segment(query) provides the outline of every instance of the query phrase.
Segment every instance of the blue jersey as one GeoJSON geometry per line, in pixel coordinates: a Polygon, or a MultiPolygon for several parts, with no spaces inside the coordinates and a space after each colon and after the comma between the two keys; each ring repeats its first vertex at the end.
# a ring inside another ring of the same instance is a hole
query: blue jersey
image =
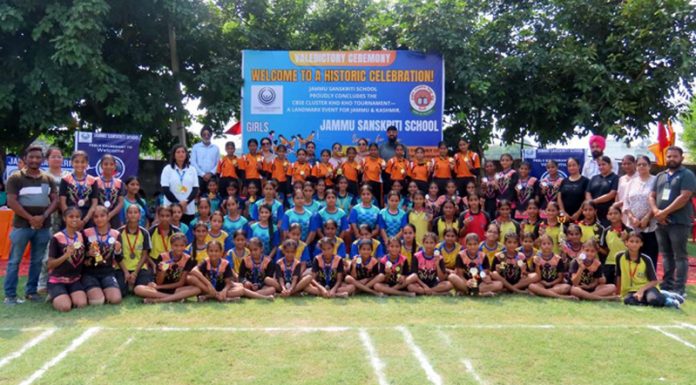
{"type": "Polygon", "coordinates": [[[344,231],[348,228],[347,220],[347,216],[345,212],[341,208],[337,208],[335,212],[329,212],[326,208],[322,208],[318,213],[313,216],[312,231],[315,231],[319,229],[322,229],[324,224],[329,220],[334,220],[337,224],[337,233],[341,234],[340,233],[344,231]]]}
{"type": "Polygon", "coordinates": [[[306,240],[308,235],[310,231],[312,215],[310,211],[306,210],[305,209],[303,213],[299,213],[293,209],[291,209],[286,211],[282,219],[281,227],[283,231],[289,231],[290,225],[295,223],[299,223],[302,229],[301,238],[306,240]]]}
{"type": "Polygon", "coordinates": [[[353,195],[349,193],[346,193],[346,195],[342,197],[341,196],[337,194],[337,207],[341,208],[343,210],[347,213],[348,213],[352,210],[351,209],[355,203],[355,200],[353,195]]]}
{"type": "Polygon", "coordinates": [[[378,225],[380,228],[385,230],[388,237],[392,237],[397,235],[401,230],[408,222],[408,217],[406,213],[401,209],[397,209],[397,213],[393,213],[387,208],[385,208],[380,211],[378,219],[378,225]]]}
{"type": "Polygon", "coordinates": [[[128,198],[124,197],[123,203],[124,201],[123,207],[120,214],[121,223],[127,223],[126,216],[127,211],[130,206],[137,206],[140,212],[140,216],[139,225],[141,227],[147,228],[147,212],[146,203],[143,199],[138,202],[131,202],[128,198]]]}
{"type": "Polygon", "coordinates": [[[249,230],[248,221],[245,217],[241,216],[235,220],[230,219],[229,216],[225,216],[223,226],[223,230],[228,233],[232,237],[234,237],[234,233],[238,230],[243,229],[248,238],[249,230]]]}
{"type": "MultiPolygon", "coordinates": [[[[283,210],[283,205],[279,201],[275,200],[271,206],[272,207],[271,211],[272,215],[272,222],[276,224],[281,220],[284,213],[283,210]]],[[[268,204],[264,199],[257,201],[251,205],[249,212],[250,217],[252,221],[259,221],[258,212],[260,207],[268,204]]]]}
{"type": "Polygon", "coordinates": [[[265,256],[269,256],[274,246],[279,244],[280,242],[279,232],[276,225],[272,225],[273,233],[273,237],[270,236],[268,226],[262,226],[259,222],[251,224],[249,234],[249,239],[256,237],[260,239],[263,245],[263,252],[265,256]]]}
{"type": "Polygon", "coordinates": [[[356,224],[358,227],[363,224],[368,224],[371,229],[375,229],[378,224],[379,208],[374,205],[366,208],[361,204],[354,206],[351,210],[350,215],[348,220],[350,224],[356,224]]]}
{"type": "MultiPolygon", "coordinates": [[[[381,242],[375,239],[371,239],[373,247],[372,250],[372,257],[381,258],[384,254],[383,248],[381,242]]],[[[358,245],[362,239],[358,239],[352,243],[350,255],[348,255],[348,259],[352,259],[359,254],[359,249],[358,245]]]]}

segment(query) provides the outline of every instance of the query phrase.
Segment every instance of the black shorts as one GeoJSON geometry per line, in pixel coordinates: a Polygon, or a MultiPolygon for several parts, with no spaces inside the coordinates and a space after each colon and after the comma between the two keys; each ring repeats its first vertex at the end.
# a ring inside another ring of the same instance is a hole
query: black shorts
{"type": "Polygon", "coordinates": [[[109,274],[89,275],[83,275],[81,281],[85,291],[88,291],[93,288],[107,289],[108,288],[120,288],[114,274],[109,272],[109,274]]]}
{"type": "MultiPolygon", "coordinates": [[[[154,277],[149,270],[141,269],[136,278],[135,284],[134,286],[144,285],[147,286],[150,282],[154,282],[154,277]]],[[[124,273],[120,270],[116,270],[114,274],[115,276],[122,294],[122,297],[125,297],[128,293],[128,286],[125,280],[124,273]]]]}
{"type": "Polygon", "coordinates": [[[422,282],[430,288],[433,288],[439,284],[441,282],[437,279],[430,279],[426,280],[421,280],[422,282]]]}
{"type": "Polygon", "coordinates": [[[54,299],[62,295],[69,295],[75,292],[80,291],[84,291],[84,288],[80,280],[72,283],[47,283],[47,291],[50,298],[54,299]]]}

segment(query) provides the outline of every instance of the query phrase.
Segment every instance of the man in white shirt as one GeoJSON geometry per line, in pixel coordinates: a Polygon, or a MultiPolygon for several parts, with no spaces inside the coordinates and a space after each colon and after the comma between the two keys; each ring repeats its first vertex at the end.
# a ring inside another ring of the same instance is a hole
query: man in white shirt
{"type": "MultiPolygon", "coordinates": [[[[583,168],[582,175],[589,179],[596,175],[600,174],[599,170],[598,161],[604,154],[603,152],[606,147],[606,140],[603,136],[597,135],[592,135],[589,140],[590,149],[592,158],[588,161],[586,161],[583,168]]],[[[618,162],[612,162],[613,171],[618,174],[618,162]]]]}
{"type": "Polygon", "coordinates": [[[211,143],[212,134],[212,130],[209,126],[204,126],[201,131],[202,142],[195,144],[192,149],[190,162],[195,169],[199,179],[199,185],[201,194],[207,194],[208,190],[207,186],[208,182],[215,174],[216,169],[220,156],[219,148],[211,143]]]}

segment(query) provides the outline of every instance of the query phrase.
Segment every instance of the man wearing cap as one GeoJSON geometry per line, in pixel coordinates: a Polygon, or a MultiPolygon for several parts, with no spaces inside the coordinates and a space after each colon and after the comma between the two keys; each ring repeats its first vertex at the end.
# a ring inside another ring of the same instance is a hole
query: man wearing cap
{"type": "Polygon", "coordinates": [[[207,194],[208,190],[207,186],[208,182],[215,174],[217,165],[220,158],[220,153],[219,148],[211,143],[212,133],[212,129],[205,125],[201,130],[201,134],[202,142],[196,143],[192,149],[190,162],[197,172],[199,179],[199,186],[201,194],[207,194]]]}
{"type": "MultiPolygon", "coordinates": [[[[397,144],[400,144],[397,137],[398,135],[398,131],[396,127],[392,125],[387,128],[387,136],[388,140],[379,146],[379,156],[386,161],[394,157],[397,144]]],[[[403,156],[407,159],[409,159],[409,154],[408,149],[404,144],[405,155],[403,156]]]]}
{"type": "MultiPolygon", "coordinates": [[[[590,149],[592,158],[591,160],[585,162],[582,173],[582,175],[589,179],[596,175],[600,174],[599,168],[598,161],[604,154],[603,152],[606,147],[606,140],[603,136],[597,135],[592,135],[589,140],[590,149]]],[[[614,173],[618,174],[618,162],[612,162],[612,166],[614,173]]]]}

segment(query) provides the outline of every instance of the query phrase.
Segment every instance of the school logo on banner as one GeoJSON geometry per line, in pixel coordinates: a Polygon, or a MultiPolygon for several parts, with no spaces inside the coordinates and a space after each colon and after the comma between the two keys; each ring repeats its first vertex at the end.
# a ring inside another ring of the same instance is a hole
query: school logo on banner
{"type": "Polygon", "coordinates": [[[278,115],[283,114],[283,85],[255,85],[251,87],[251,93],[252,97],[251,104],[251,114],[272,115],[278,115]]]}
{"type": "Polygon", "coordinates": [[[412,111],[415,114],[424,116],[433,113],[436,102],[436,95],[433,89],[426,85],[417,85],[411,92],[409,98],[412,111]]]}
{"type": "Polygon", "coordinates": [[[79,142],[84,143],[92,143],[92,133],[90,132],[79,132],[79,142]]]}
{"type": "MultiPolygon", "coordinates": [[[[115,161],[116,169],[114,174],[116,178],[123,179],[126,169],[126,167],[124,161],[119,157],[115,155],[111,155],[113,156],[115,161]]],[[[97,175],[97,176],[101,177],[102,175],[101,170],[101,160],[100,158],[96,165],[96,169],[95,171],[97,175]]]]}

